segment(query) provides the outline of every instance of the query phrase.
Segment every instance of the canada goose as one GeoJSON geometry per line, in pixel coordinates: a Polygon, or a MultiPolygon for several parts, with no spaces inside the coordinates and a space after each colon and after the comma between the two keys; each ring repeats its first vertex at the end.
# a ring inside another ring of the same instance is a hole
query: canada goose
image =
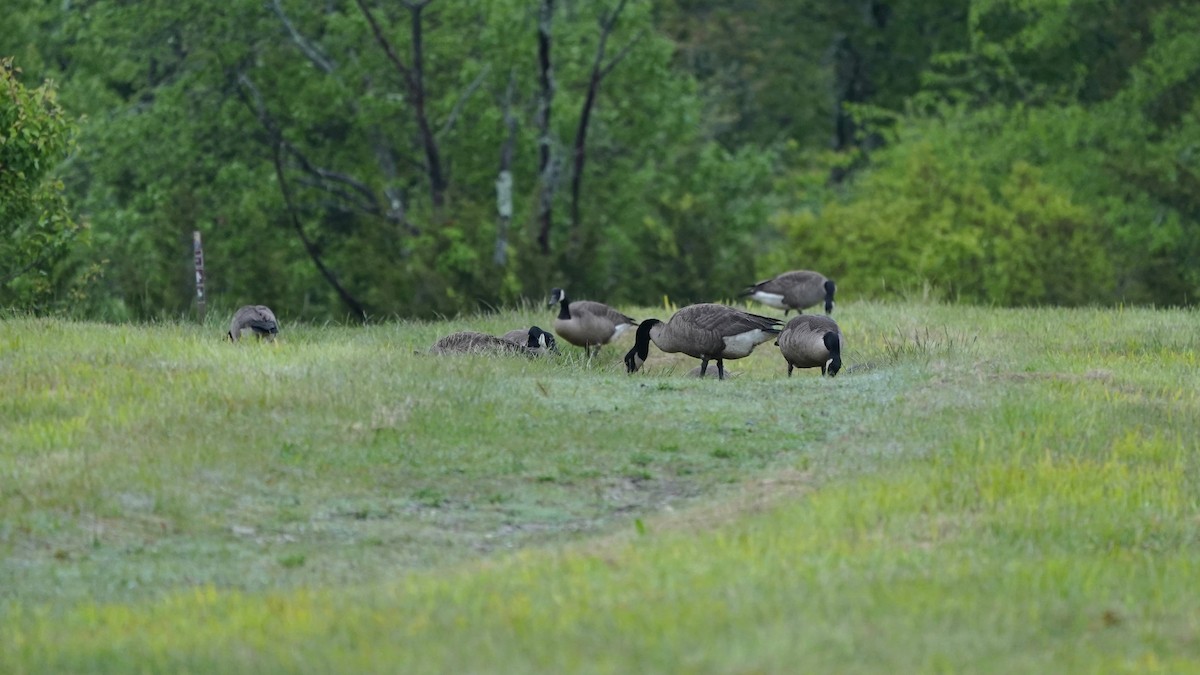
{"type": "Polygon", "coordinates": [[[521,354],[532,355],[537,354],[542,345],[536,338],[530,335],[531,331],[527,331],[527,341],[523,343],[514,342],[488,334],[472,331],[461,331],[443,337],[436,341],[429,349],[429,353],[437,355],[446,354],[479,354],[484,353],[507,354],[521,354]]]}
{"type": "Polygon", "coordinates": [[[842,367],[841,351],[843,340],[839,325],[831,317],[816,315],[802,315],[793,318],[784,328],[776,342],[788,365],[789,378],[794,368],[807,368],[820,367],[822,375],[835,376],[842,367]]]}
{"type": "Polygon", "coordinates": [[[810,271],[789,271],[770,279],[759,282],[743,291],[742,295],[772,307],[783,310],[786,318],[788,310],[795,310],[799,313],[804,309],[818,304],[824,301],[825,313],[829,315],[833,311],[836,286],[834,282],[818,272],[810,271]]]}
{"type": "Polygon", "coordinates": [[[554,330],[558,335],[571,344],[585,348],[589,358],[593,355],[592,346],[598,354],[602,345],[606,344],[629,328],[637,325],[636,321],[604,303],[589,301],[580,301],[570,302],[564,290],[560,288],[553,288],[548,305],[560,304],[560,311],[554,323],[554,330]]]}
{"type": "Polygon", "coordinates": [[[723,360],[743,358],[749,355],[755,347],[780,333],[781,320],[749,313],[719,304],[705,303],[680,308],[666,324],[656,319],[645,319],[638,327],[634,346],[624,357],[629,374],[639,370],[648,356],[651,339],[664,352],[681,352],[701,360],[700,377],[705,375],[709,359],[716,359],[719,380],[725,378],[723,360]]]}
{"type": "Polygon", "coordinates": [[[548,353],[559,354],[554,336],[537,326],[532,326],[528,329],[515,329],[504,334],[501,338],[521,345],[525,345],[540,355],[548,353]]]}
{"type": "Polygon", "coordinates": [[[278,333],[278,324],[276,318],[271,309],[263,305],[246,305],[237,310],[230,324],[230,329],[227,334],[230,340],[236,342],[242,337],[244,331],[249,330],[260,339],[266,337],[271,341],[278,333]]]}

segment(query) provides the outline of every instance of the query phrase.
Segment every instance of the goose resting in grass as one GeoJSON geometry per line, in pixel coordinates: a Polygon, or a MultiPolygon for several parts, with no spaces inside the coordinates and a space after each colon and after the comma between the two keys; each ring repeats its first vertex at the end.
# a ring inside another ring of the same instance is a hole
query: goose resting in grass
{"type": "Polygon", "coordinates": [[[820,367],[822,375],[835,376],[842,367],[841,351],[843,340],[839,325],[831,317],[816,315],[802,315],[793,318],[784,328],[776,342],[788,365],[788,376],[790,377],[794,368],[809,368],[820,367]]]}
{"type": "MultiPolygon", "coordinates": [[[[708,371],[704,374],[701,373],[701,366],[696,366],[687,373],[688,377],[703,378],[707,377],[712,378],[720,376],[716,371],[708,371]]],[[[724,372],[724,377],[728,379],[737,376],[733,371],[726,369],[724,372]]]]}
{"type": "Polygon", "coordinates": [[[537,326],[532,326],[527,329],[515,329],[504,334],[501,338],[520,345],[525,345],[540,356],[550,353],[559,354],[554,336],[537,326]]]}
{"type": "Polygon", "coordinates": [[[670,353],[680,352],[701,360],[700,378],[706,373],[709,360],[716,360],[718,379],[725,379],[723,360],[744,358],[750,354],[757,345],[767,341],[780,333],[781,320],[753,314],[720,304],[706,303],[681,307],[666,324],[656,319],[645,319],[638,327],[634,346],[624,357],[629,374],[639,370],[647,358],[651,340],[662,351],[670,353]]]}
{"type": "Polygon", "coordinates": [[[238,309],[231,322],[230,329],[227,334],[230,340],[236,342],[242,337],[244,331],[251,331],[260,339],[265,337],[269,340],[273,340],[278,333],[278,323],[275,316],[269,307],[262,305],[247,305],[238,309]]]}
{"type": "MultiPolygon", "coordinates": [[[[488,334],[474,331],[461,331],[440,338],[429,348],[429,353],[437,355],[452,354],[513,354],[536,355],[545,351],[545,342],[532,335],[532,331],[527,331],[527,341],[523,343],[514,342],[488,334]]],[[[541,337],[547,336],[543,331],[541,337]]]]}
{"type": "Polygon", "coordinates": [[[773,278],[759,282],[743,291],[742,295],[777,309],[783,309],[785,318],[791,309],[799,313],[804,309],[824,302],[825,314],[831,314],[834,306],[835,283],[818,272],[801,270],[785,272],[773,278]]]}
{"type": "Polygon", "coordinates": [[[560,311],[554,323],[554,330],[558,335],[571,344],[585,348],[589,359],[593,354],[592,348],[595,347],[595,354],[599,354],[600,348],[628,329],[637,325],[636,321],[604,303],[586,300],[570,302],[565,291],[560,288],[553,288],[548,305],[560,305],[560,311]]]}

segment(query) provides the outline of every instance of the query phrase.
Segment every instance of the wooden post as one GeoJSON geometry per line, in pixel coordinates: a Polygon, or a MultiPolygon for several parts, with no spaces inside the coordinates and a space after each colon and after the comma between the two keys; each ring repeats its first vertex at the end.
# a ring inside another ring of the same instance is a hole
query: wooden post
{"type": "Polygon", "coordinates": [[[193,241],[197,307],[199,320],[202,325],[204,321],[206,309],[205,286],[205,275],[203,251],[200,231],[196,230],[193,235],[193,241]]]}

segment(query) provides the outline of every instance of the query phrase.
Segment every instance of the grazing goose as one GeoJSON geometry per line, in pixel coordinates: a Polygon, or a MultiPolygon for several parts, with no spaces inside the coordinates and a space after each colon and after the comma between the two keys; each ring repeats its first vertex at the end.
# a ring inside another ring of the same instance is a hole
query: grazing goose
{"type": "Polygon", "coordinates": [[[237,310],[231,322],[230,329],[227,334],[230,340],[236,342],[242,337],[244,331],[250,330],[260,339],[266,337],[271,341],[278,333],[278,324],[276,318],[271,309],[263,305],[246,305],[237,310]]]}
{"type": "Polygon", "coordinates": [[[531,331],[527,331],[527,341],[523,343],[514,342],[488,334],[472,331],[461,331],[443,337],[436,341],[429,349],[429,353],[437,355],[450,354],[481,354],[485,353],[502,354],[517,354],[536,355],[543,346],[531,335],[531,331]]]}
{"type": "Polygon", "coordinates": [[[560,288],[553,288],[548,305],[560,304],[560,311],[554,323],[554,330],[558,335],[571,344],[585,348],[589,357],[593,356],[592,347],[597,355],[601,347],[629,328],[637,325],[636,321],[604,303],[589,301],[580,301],[570,302],[564,290],[560,288]]]}
{"type": "Polygon", "coordinates": [[[701,360],[700,377],[705,375],[710,358],[716,360],[719,380],[725,378],[723,360],[743,358],[749,355],[755,347],[780,333],[781,320],[753,314],[718,304],[705,303],[688,306],[677,311],[666,324],[656,319],[645,319],[638,327],[634,346],[624,357],[629,374],[639,370],[648,356],[650,340],[664,352],[681,352],[701,360]]]}
{"type": "Polygon", "coordinates": [[[559,354],[554,336],[537,326],[533,326],[528,329],[515,329],[504,334],[501,338],[520,345],[525,345],[540,355],[550,353],[559,354]]]}
{"type": "Polygon", "coordinates": [[[785,327],[776,342],[788,365],[789,378],[794,368],[807,368],[820,367],[822,375],[835,376],[842,367],[841,350],[843,340],[839,325],[830,317],[817,315],[802,315],[793,318],[785,327]]]}
{"type": "Polygon", "coordinates": [[[783,310],[786,318],[788,310],[795,310],[799,313],[804,309],[818,304],[823,301],[826,315],[833,312],[836,283],[816,271],[789,271],[770,279],[759,282],[743,291],[742,295],[772,307],[783,310]]]}

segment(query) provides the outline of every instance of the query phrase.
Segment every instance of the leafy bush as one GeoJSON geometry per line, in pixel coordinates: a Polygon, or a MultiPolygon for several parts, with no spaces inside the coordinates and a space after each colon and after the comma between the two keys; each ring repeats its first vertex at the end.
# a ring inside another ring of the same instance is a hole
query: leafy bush
{"type": "Polygon", "coordinates": [[[80,227],[68,212],[62,182],[51,177],[50,172],[73,149],[75,126],[58,103],[54,86],[49,81],[34,89],[27,88],[19,81],[20,69],[15,67],[11,58],[0,59],[0,305],[25,308],[39,308],[53,295],[59,280],[54,274],[55,266],[66,254],[80,227]]]}
{"type": "MultiPolygon", "coordinates": [[[[979,157],[966,148],[950,149],[945,142],[925,139],[904,141],[877,155],[875,165],[841,195],[818,207],[786,212],[778,217],[786,245],[764,259],[765,269],[815,268],[835,278],[848,296],[899,296],[927,284],[951,298],[1004,305],[1049,304],[1081,304],[1109,300],[1113,283],[1111,265],[1094,215],[1064,191],[1047,182],[1039,169],[1022,159],[1011,162],[993,187],[979,157]]],[[[930,124],[927,137],[944,136],[944,129],[930,124]]]]}

